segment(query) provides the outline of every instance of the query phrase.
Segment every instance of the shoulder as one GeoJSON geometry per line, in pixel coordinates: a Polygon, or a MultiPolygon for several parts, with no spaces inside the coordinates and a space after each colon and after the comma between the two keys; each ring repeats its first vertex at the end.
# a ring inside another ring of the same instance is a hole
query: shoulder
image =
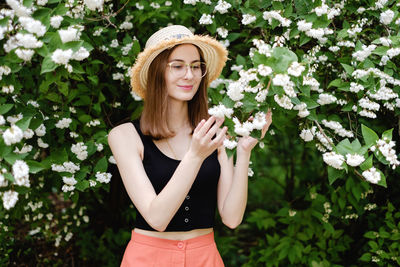
{"type": "Polygon", "coordinates": [[[138,148],[142,148],[143,146],[142,142],[137,130],[132,122],[128,122],[117,126],[111,129],[108,135],[108,142],[111,147],[120,145],[130,147],[133,145],[137,147],[138,148]]]}

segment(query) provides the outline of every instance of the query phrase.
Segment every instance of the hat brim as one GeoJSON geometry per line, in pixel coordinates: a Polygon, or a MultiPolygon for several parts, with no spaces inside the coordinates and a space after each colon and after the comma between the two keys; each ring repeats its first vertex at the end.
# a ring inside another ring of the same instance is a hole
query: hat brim
{"type": "Polygon", "coordinates": [[[227,49],[215,39],[208,36],[192,35],[194,36],[189,36],[178,39],[175,38],[159,42],[157,45],[145,49],[139,54],[131,72],[131,86],[133,91],[142,98],[145,99],[145,95],[147,83],[147,77],[149,68],[152,61],[163,51],[180,44],[193,44],[200,48],[203,54],[207,69],[208,77],[208,82],[207,87],[213,81],[219,77],[226,62],[228,53],[227,49]]]}

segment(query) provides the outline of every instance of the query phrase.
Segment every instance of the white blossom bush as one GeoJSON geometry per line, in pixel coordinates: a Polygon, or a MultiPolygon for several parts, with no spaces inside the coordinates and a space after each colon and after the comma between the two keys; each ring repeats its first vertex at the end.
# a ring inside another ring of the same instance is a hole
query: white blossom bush
{"type": "MultiPolygon", "coordinates": [[[[130,69],[149,35],[157,29],[170,24],[184,24],[195,32],[214,36],[229,49],[229,59],[221,77],[212,83],[210,90],[210,114],[225,118],[229,136],[224,143],[230,154],[234,153],[238,137],[250,135],[258,138],[265,121],[264,115],[270,108],[273,113],[273,124],[266,137],[264,150],[268,149],[268,143],[285,132],[285,125],[296,125],[298,139],[311,149],[318,148],[320,161],[328,165],[325,179],[310,188],[312,215],[284,207],[276,214],[257,213],[251,217],[257,223],[275,221],[310,223],[318,229],[318,237],[330,238],[331,242],[323,254],[317,244],[304,244],[316,238],[305,232],[298,241],[289,239],[291,231],[281,233],[285,237],[278,242],[272,236],[260,243],[267,244],[272,250],[251,254],[250,259],[261,257],[254,265],[270,262],[282,265],[322,265],[327,263],[330,253],[347,246],[348,234],[339,235],[341,225],[347,224],[373,209],[366,193],[377,185],[394,186],[394,174],[398,174],[398,120],[400,105],[400,41],[399,32],[400,24],[399,5],[395,0],[361,1],[271,1],[195,0],[173,1],[46,0],[30,1],[8,0],[0,6],[0,216],[1,265],[7,265],[23,250],[13,243],[20,237],[34,243],[50,245],[53,249],[51,256],[35,257],[39,263],[68,264],[66,248],[84,236],[81,232],[91,222],[96,206],[92,200],[104,203],[104,193],[108,192],[116,174],[115,162],[107,145],[107,132],[117,124],[135,119],[140,115],[142,100],[129,90],[130,69]],[[326,197],[316,192],[325,182],[333,185],[326,197]],[[295,220],[303,215],[317,221],[295,220]],[[297,251],[312,251],[307,257],[297,251]],[[355,207],[349,214],[347,206],[355,207]],[[285,250],[290,245],[292,253],[285,250]]],[[[363,265],[366,260],[381,265],[400,264],[398,248],[387,238],[379,241],[388,250],[381,254],[378,248],[363,246],[364,253],[356,264],[363,265]]],[[[101,253],[112,265],[120,259],[112,250],[101,248],[95,253],[88,249],[80,252],[87,259],[101,253]]],[[[126,233],[105,232],[106,240],[125,239],[126,233]]],[[[258,177],[257,165],[254,159],[250,175],[258,177]]],[[[394,208],[377,207],[393,216],[394,208]]],[[[387,225],[391,232],[398,230],[395,226],[387,225]]],[[[369,232],[367,239],[379,238],[369,232]]],[[[333,255],[330,262],[340,262],[333,255]]],[[[382,225],[374,224],[377,229],[382,225]]]]}

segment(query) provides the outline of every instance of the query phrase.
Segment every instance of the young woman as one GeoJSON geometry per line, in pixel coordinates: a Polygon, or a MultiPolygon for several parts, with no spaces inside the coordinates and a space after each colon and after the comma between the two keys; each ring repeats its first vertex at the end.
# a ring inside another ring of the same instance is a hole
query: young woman
{"type": "MultiPolygon", "coordinates": [[[[221,127],[223,120],[208,116],[208,105],[207,88],[210,82],[218,77],[227,59],[227,50],[214,39],[207,36],[193,35],[186,27],[175,25],[161,29],[150,37],[132,69],[132,89],[144,99],[144,108],[140,119],[131,123],[126,123],[113,128],[109,134],[108,141],[118,166],[125,187],[138,212],[132,237],[125,251],[121,266],[169,266],[212,267],[225,266],[215,244],[213,230],[216,206],[224,224],[233,229],[241,223],[247,200],[248,168],[251,151],[258,141],[250,137],[240,139],[238,143],[236,165],[228,158],[223,145],[227,128],[221,127]]],[[[265,134],[271,122],[270,112],[267,116],[267,123],[262,132],[265,134]]]]}

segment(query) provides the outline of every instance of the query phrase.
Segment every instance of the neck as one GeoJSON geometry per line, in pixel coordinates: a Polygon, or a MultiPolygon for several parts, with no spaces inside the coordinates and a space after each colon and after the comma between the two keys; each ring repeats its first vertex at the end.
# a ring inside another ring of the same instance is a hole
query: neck
{"type": "Polygon", "coordinates": [[[188,113],[188,102],[186,101],[178,101],[171,99],[169,100],[168,111],[168,116],[167,121],[168,125],[173,131],[177,132],[190,126],[189,118],[188,113]]]}

